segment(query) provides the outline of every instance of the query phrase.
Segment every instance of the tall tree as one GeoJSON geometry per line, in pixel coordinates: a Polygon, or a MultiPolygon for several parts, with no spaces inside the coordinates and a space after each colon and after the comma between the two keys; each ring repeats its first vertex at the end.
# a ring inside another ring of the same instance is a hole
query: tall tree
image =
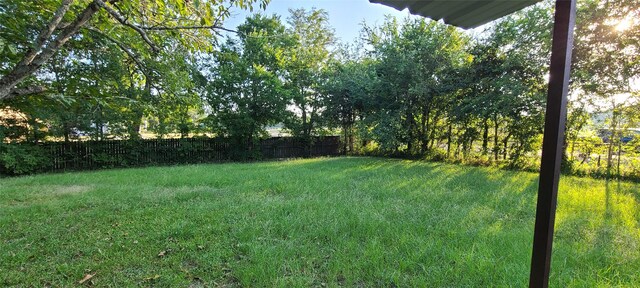
{"type": "Polygon", "coordinates": [[[358,60],[354,59],[343,62],[336,61],[326,70],[329,75],[325,76],[328,80],[323,87],[322,92],[325,96],[324,106],[326,110],[323,117],[327,120],[323,122],[330,126],[337,126],[342,130],[343,136],[344,152],[353,152],[356,133],[355,128],[357,121],[362,121],[368,106],[369,98],[375,86],[376,77],[373,62],[369,59],[364,59],[358,60]]]}
{"type": "Polygon", "coordinates": [[[608,115],[607,120],[610,135],[607,156],[607,171],[611,170],[613,150],[620,139],[620,127],[624,120],[624,116],[629,114],[621,112],[627,104],[627,97],[637,92],[631,84],[639,79],[640,69],[638,54],[640,56],[640,20],[640,2],[632,0],[622,0],[618,1],[606,0],[601,1],[585,0],[580,3],[577,22],[574,59],[574,85],[578,88],[576,92],[592,98],[601,111],[608,115]]]}
{"type": "Polygon", "coordinates": [[[289,31],[295,38],[296,44],[289,52],[287,64],[286,85],[292,96],[295,115],[286,121],[286,127],[295,135],[308,140],[311,135],[315,134],[320,126],[321,115],[323,107],[323,95],[320,90],[323,79],[323,71],[327,66],[332,55],[331,49],[335,42],[333,30],[329,24],[328,13],[324,10],[313,9],[309,11],[302,9],[289,10],[290,15],[288,21],[289,31]]]}
{"type": "Polygon", "coordinates": [[[283,25],[277,17],[266,17],[258,14],[247,19],[245,23],[238,27],[238,40],[230,38],[222,46],[219,52],[214,52],[213,63],[209,68],[208,82],[205,96],[212,110],[210,118],[215,130],[218,134],[233,137],[251,145],[255,139],[266,134],[265,126],[280,123],[283,119],[287,105],[290,101],[287,91],[283,87],[282,79],[284,75],[285,53],[293,44],[293,38],[287,34],[283,25]]]}
{"type": "Polygon", "coordinates": [[[376,92],[379,99],[375,101],[379,106],[376,113],[379,120],[387,123],[383,126],[377,126],[389,145],[382,145],[397,151],[400,143],[405,144],[407,153],[424,152],[435,144],[440,121],[444,119],[443,99],[449,96],[454,89],[448,86],[449,71],[464,62],[466,37],[457,29],[434,21],[406,19],[401,25],[394,19],[389,19],[378,29],[369,29],[369,43],[373,48],[373,57],[378,60],[377,73],[380,77],[379,88],[376,92]],[[396,127],[395,132],[390,134],[383,131],[390,127],[396,127]]]}

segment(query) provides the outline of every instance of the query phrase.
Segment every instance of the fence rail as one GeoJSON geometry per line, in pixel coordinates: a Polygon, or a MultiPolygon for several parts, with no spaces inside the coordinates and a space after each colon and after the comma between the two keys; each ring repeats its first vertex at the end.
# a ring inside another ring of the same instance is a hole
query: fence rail
{"type": "Polygon", "coordinates": [[[75,142],[48,142],[39,144],[50,163],[43,171],[93,170],[93,169],[191,163],[211,163],[244,160],[290,158],[326,156],[340,155],[340,141],[338,136],[313,137],[308,141],[292,137],[276,137],[261,140],[251,145],[247,143],[240,143],[228,138],[195,138],[173,139],[116,140],[75,142]]]}

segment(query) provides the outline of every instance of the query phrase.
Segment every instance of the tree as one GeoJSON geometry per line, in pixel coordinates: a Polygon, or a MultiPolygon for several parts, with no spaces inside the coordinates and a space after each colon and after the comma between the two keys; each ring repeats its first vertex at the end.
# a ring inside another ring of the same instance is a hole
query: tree
{"type": "MultiPolygon", "coordinates": [[[[194,118],[201,114],[201,98],[195,93],[192,73],[194,69],[189,50],[178,43],[174,43],[173,53],[161,53],[152,57],[128,57],[125,51],[118,48],[118,43],[89,31],[83,31],[85,37],[68,43],[67,49],[60,50],[51,61],[42,67],[43,75],[40,80],[52,88],[52,92],[45,95],[30,95],[9,99],[3,102],[32,119],[38,119],[47,123],[47,133],[42,133],[44,137],[63,138],[67,142],[85,134],[97,140],[112,137],[127,139],[139,139],[144,126],[162,135],[179,130],[182,135],[188,135],[195,127],[194,118]],[[147,120],[155,125],[146,125],[147,120]]],[[[136,45],[130,41],[130,46],[136,45]]]]}
{"type": "Polygon", "coordinates": [[[245,23],[238,27],[238,40],[230,38],[221,47],[220,52],[214,52],[213,63],[209,68],[208,82],[205,96],[212,111],[210,119],[215,130],[219,135],[230,136],[251,147],[254,140],[266,134],[265,126],[278,123],[283,120],[287,105],[290,101],[288,91],[284,89],[282,80],[284,75],[285,53],[293,44],[293,38],[287,34],[278,17],[266,17],[258,14],[247,19],[245,23]]]}
{"type": "Polygon", "coordinates": [[[473,60],[467,72],[468,89],[465,89],[455,114],[457,118],[473,124],[464,128],[472,135],[481,135],[482,141],[481,151],[483,156],[489,154],[489,143],[493,142],[492,149],[494,162],[501,157],[506,160],[510,151],[512,163],[519,162],[522,156],[535,148],[534,144],[541,131],[545,89],[544,80],[547,65],[549,48],[548,33],[550,8],[542,4],[501,20],[485,32],[485,38],[477,41],[471,50],[473,60]],[[490,131],[493,137],[491,142],[490,131]]]}
{"type": "Polygon", "coordinates": [[[396,19],[389,19],[378,29],[367,28],[369,44],[373,47],[372,55],[377,61],[376,72],[380,79],[379,86],[376,90],[377,99],[373,102],[377,104],[375,115],[385,125],[376,125],[373,129],[386,136],[380,139],[383,147],[398,150],[401,143],[406,145],[406,153],[425,153],[436,144],[438,136],[438,127],[444,119],[444,115],[446,99],[456,90],[447,79],[454,67],[463,63],[466,56],[464,50],[467,39],[458,29],[434,21],[406,19],[400,26],[396,19]],[[389,134],[388,127],[397,127],[389,134]]]}
{"type": "Polygon", "coordinates": [[[288,21],[289,27],[288,31],[295,37],[295,44],[289,52],[286,67],[286,87],[290,91],[295,109],[293,117],[289,117],[285,123],[286,127],[296,136],[300,136],[308,142],[310,138],[321,126],[320,120],[323,107],[323,95],[320,90],[324,80],[322,76],[332,56],[331,48],[335,41],[333,30],[329,25],[327,11],[313,9],[309,11],[302,9],[289,10],[290,14],[288,21]]]}
{"type": "Polygon", "coordinates": [[[640,70],[637,57],[640,53],[640,22],[632,20],[640,18],[640,4],[634,0],[612,1],[608,0],[602,1],[585,0],[580,3],[578,15],[573,59],[574,67],[574,80],[577,92],[582,94],[586,97],[592,98],[592,102],[599,106],[601,112],[606,112],[609,116],[607,120],[610,135],[607,160],[607,171],[611,171],[613,151],[620,139],[620,127],[625,121],[624,116],[629,114],[622,113],[623,108],[629,104],[624,98],[634,93],[631,82],[638,77],[640,70]]]}
{"type": "MultiPolygon", "coordinates": [[[[164,47],[158,45],[156,41],[158,37],[174,37],[183,44],[195,48],[203,48],[201,39],[209,37],[218,29],[224,29],[220,25],[223,20],[230,15],[229,8],[233,6],[250,9],[255,1],[232,1],[226,6],[223,1],[211,0],[190,1],[186,0],[158,0],[154,1],[132,0],[102,0],[80,1],[69,0],[36,2],[3,0],[0,4],[0,22],[5,26],[0,37],[4,42],[17,43],[15,48],[8,50],[18,50],[17,57],[3,57],[3,67],[10,67],[0,79],[0,100],[18,96],[44,92],[48,88],[34,83],[20,84],[33,75],[44,65],[70,40],[77,36],[83,28],[91,29],[103,34],[112,33],[136,33],[154,54],[162,52],[164,47]],[[50,17],[46,11],[55,11],[50,17]]],[[[263,8],[269,0],[258,0],[263,8]]],[[[118,45],[130,55],[130,50],[122,45],[118,45]]]]}
{"type": "Polygon", "coordinates": [[[355,128],[357,121],[362,121],[367,109],[371,94],[376,84],[376,80],[374,64],[370,59],[350,60],[343,62],[335,61],[327,70],[328,75],[326,76],[327,82],[323,87],[322,92],[325,96],[324,106],[325,110],[323,116],[326,120],[327,125],[340,127],[343,134],[343,151],[348,152],[354,152],[354,145],[356,133],[355,128]]]}

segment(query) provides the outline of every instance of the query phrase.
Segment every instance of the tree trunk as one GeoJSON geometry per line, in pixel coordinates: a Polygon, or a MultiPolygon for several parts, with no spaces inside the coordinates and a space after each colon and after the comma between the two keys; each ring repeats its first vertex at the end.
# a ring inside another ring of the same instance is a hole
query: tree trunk
{"type": "Polygon", "coordinates": [[[507,160],[508,150],[508,141],[511,136],[511,134],[507,134],[507,135],[503,140],[503,160],[507,160]]]}
{"type": "Polygon", "coordinates": [[[494,144],[493,149],[494,155],[494,159],[497,163],[499,156],[499,151],[500,151],[498,135],[499,123],[497,119],[497,115],[494,115],[494,144]]]}
{"type": "Polygon", "coordinates": [[[95,125],[96,125],[96,140],[104,140],[103,137],[104,136],[103,133],[103,119],[102,108],[99,104],[97,108],[98,109],[98,113],[95,125]]]}
{"type": "Polygon", "coordinates": [[[343,133],[344,137],[343,150],[343,154],[346,155],[347,155],[347,148],[349,144],[349,137],[348,135],[346,123],[344,126],[343,124],[343,133]]]}
{"type": "Polygon", "coordinates": [[[610,171],[612,163],[613,149],[613,135],[610,136],[607,154],[607,176],[610,176],[610,171]]]}
{"type": "MultiPolygon", "coordinates": [[[[135,113],[132,125],[132,129],[129,129],[130,133],[130,139],[141,139],[141,127],[143,122],[142,119],[144,116],[144,111],[138,107],[134,107],[134,113],[135,113]]],[[[151,95],[152,81],[151,77],[142,71],[145,76],[145,82],[144,86],[143,97],[148,98],[146,99],[151,99],[151,95]]],[[[131,83],[131,87],[132,91],[135,88],[133,82],[134,84],[133,78],[131,83]]],[[[131,73],[129,77],[132,77],[131,73]]],[[[137,103],[134,105],[138,105],[137,103]]]]}
{"type": "Polygon", "coordinates": [[[621,147],[622,143],[620,140],[618,143],[617,166],[617,172],[619,179],[621,176],[620,166],[621,156],[621,147]]]}
{"type": "Polygon", "coordinates": [[[410,109],[411,109],[411,104],[407,110],[407,112],[406,119],[408,132],[407,147],[407,151],[410,155],[413,151],[413,147],[414,137],[413,138],[414,130],[414,124],[413,126],[414,120],[413,118],[414,116],[410,109]]]}
{"type": "Polygon", "coordinates": [[[353,126],[355,121],[355,117],[352,116],[349,125],[348,130],[349,128],[349,150],[352,154],[354,150],[354,140],[355,142],[354,130],[353,126]]]}
{"type": "Polygon", "coordinates": [[[488,140],[489,131],[488,118],[485,118],[483,121],[483,134],[482,151],[482,155],[487,155],[488,153],[488,144],[489,138],[488,140]]]}
{"type": "Polygon", "coordinates": [[[438,119],[440,115],[439,110],[436,110],[436,112],[434,116],[434,118],[431,125],[431,130],[429,138],[430,143],[429,144],[429,149],[433,149],[434,148],[435,138],[436,128],[437,130],[438,119]]]}
{"type": "Polygon", "coordinates": [[[304,138],[306,138],[307,120],[308,122],[307,115],[306,107],[305,103],[300,105],[302,114],[301,116],[302,120],[302,131],[301,136],[304,138]]]}
{"type": "Polygon", "coordinates": [[[613,149],[614,141],[618,138],[617,133],[617,125],[618,117],[615,104],[613,106],[612,120],[611,122],[610,129],[611,133],[609,138],[609,142],[607,154],[607,177],[609,178],[610,176],[612,165],[613,149]]]}
{"type": "Polygon", "coordinates": [[[428,135],[427,135],[430,128],[430,122],[431,124],[430,117],[431,111],[430,106],[426,105],[423,109],[422,115],[421,144],[421,152],[422,154],[426,153],[428,146],[428,139],[429,141],[428,135]]]}
{"type": "MultiPolygon", "coordinates": [[[[64,142],[67,143],[70,141],[70,136],[71,130],[68,119],[68,114],[64,113],[61,117],[62,125],[62,131],[64,139],[64,142]]],[[[57,91],[60,95],[64,95],[64,89],[63,89],[60,77],[60,72],[58,69],[57,61],[54,61],[53,65],[52,65],[54,73],[56,83],[57,91]]]]}
{"type": "Polygon", "coordinates": [[[63,132],[64,142],[67,143],[71,140],[70,139],[67,124],[65,123],[63,123],[63,132]]]}
{"type": "Polygon", "coordinates": [[[450,158],[451,140],[452,140],[452,125],[450,122],[448,126],[447,139],[447,158],[450,158]]]}
{"type": "Polygon", "coordinates": [[[253,137],[254,131],[253,133],[253,128],[252,128],[250,133],[247,136],[247,146],[248,152],[249,152],[247,156],[250,158],[251,156],[252,158],[252,152],[254,147],[253,139],[254,141],[253,137]]]}
{"type": "Polygon", "coordinates": [[[575,145],[576,139],[574,139],[572,140],[570,156],[571,161],[575,160],[574,159],[575,149],[575,145]]]}

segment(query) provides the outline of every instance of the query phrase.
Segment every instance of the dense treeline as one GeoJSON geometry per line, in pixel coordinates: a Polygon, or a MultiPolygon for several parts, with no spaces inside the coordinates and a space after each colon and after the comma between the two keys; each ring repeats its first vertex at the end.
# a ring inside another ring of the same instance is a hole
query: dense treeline
{"type": "MultiPolygon", "coordinates": [[[[247,8],[262,1],[240,1],[236,2],[169,0],[145,1],[92,1],[72,4],[59,23],[71,22],[85,11],[82,7],[96,3],[100,9],[27,77],[3,97],[0,139],[26,142],[122,139],[203,135],[236,138],[249,145],[269,135],[269,128],[282,127],[282,132],[308,140],[317,135],[341,134],[344,152],[418,157],[483,164],[495,163],[517,167],[536,167],[541,143],[552,21],[552,5],[547,1],[498,21],[473,34],[438,22],[414,17],[403,19],[389,18],[379,26],[363,25],[361,36],[355,43],[339,43],[329,24],[329,16],[324,10],[290,10],[288,17],[255,14],[234,30],[221,26],[231,7],[247,8]],[[197,15],[184,24],[184,15],[197,15]]],[[[635,173],[637,140],[623,141],[629,128],[636,127],[639,113],[633,99],[637,97],[640,43],[640,5],[633,0],[615,1],[580,0],[579,6],[565,156],[566,168],[583,173],[606,173],[624,156],[629,173],[635,173]],[[596,161],[593,155],[605,154],[607,159],[596,161]]],[[[0,20],[5,29],[0,32],[0,63],[3,76],[0,89],[34,49],[46,53],[50,42],[39,40],[53,15],[48,11],[59,11],[67,1],[43,1],[42,5],[2,0],[0,4],[0,20]]]]}

